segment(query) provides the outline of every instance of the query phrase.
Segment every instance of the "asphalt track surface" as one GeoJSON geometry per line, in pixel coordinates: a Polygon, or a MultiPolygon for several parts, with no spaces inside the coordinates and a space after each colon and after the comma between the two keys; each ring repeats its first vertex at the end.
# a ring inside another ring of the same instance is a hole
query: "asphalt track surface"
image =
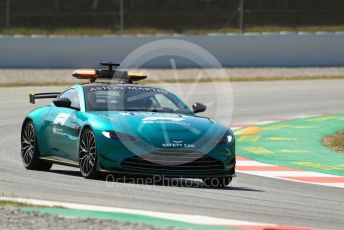
{"type": "MultiPolygon", "coordinates": [[[[344,193],[343,189],[280,180],[238,173],[230,187],[223,189],[211,189],[201,188],[199,182],[193,182],[191,187],[125,183],[115,183],[98,180],[87,180],[82,178],[76,169],[60,166],[54,166],[50,172],[27,171],[23,168],[20,157],[20,129],[22,120],[26,113],[36,106],[28,103],[28,92],[35,92],[60,90],[65,87],[56,88],[0,88],[0,195],[10,196],[110,206],[189,214],[196,214],[235,219],[271,223],[314,227],[326,229],[342,229],[344,225],[344,193]]],[[[339,113],[344,112],[344,80],[319,80],[315,81],[287,81],[265,82],[233,83],[234,114],[231,125],[249,123],[256,121],[302,115],[319,114],[333,112],[339,113]]],[[[209,84],[200,84],[194,91],[190,101],[203,101],[212,99],[215,91],[209,88],[209,84]]],[[[216,118],[226,121],[230,108],[223,108],[216,118]]],[[[190,84],[185,84],[176,90],[175,86],[169,85],[177,94],[190,88],[190,84]]],[[[191,181],[183,180],[178,185],[189,185],[191,181]]],[[[230,95],[220,95],[223,100],[228,99],[230,95]]]]}

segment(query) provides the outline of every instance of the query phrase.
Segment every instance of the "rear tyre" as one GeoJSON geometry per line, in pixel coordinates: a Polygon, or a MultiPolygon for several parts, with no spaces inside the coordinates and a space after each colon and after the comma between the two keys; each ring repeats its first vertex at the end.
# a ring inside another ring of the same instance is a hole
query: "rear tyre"
{"type": "Polygon", "coordinates": [[[232,181],[232,177],[218,177],[214,178],[206,178],[202,179],[206,187],[216,188],[220,188],[228,186],[231,182],[232,181]]]}
{"type": "Polygon", "coordinates": [[[81,135],[79,147],[79,163],[80,171],[83,177],[89,179],[93,179],[98,178],[100,174],[97,170],[97,166],[98,162],[96,151],[96,142],[95,137],[93,131],[89,128],[85,128],[82,133],[81,135]]]}
{"type": "Polygon", "coordinates": [[[33,123],[31,121],[27,121],[29,122],[26,122],[23,128],[21,136],[21,155],[23,164],[26,169],[33,170],[49,171],[53,164],[52,163],[43,161],[39,159],[40,154],[39,153],[38,142],[36,137],[35,130],[33,123]]]}

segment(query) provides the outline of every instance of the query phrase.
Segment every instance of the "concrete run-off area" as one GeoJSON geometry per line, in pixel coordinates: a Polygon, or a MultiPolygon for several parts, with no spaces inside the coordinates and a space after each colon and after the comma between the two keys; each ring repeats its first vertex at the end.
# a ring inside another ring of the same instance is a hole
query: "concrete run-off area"
{"type": "MultiPolygon", "coordinates": [[[[169,82],[173,83],[184,82],[191,82],[204,81],[208,82],[215,81],[244,81],[289,80],[312,79],[344,79],[344,67],[330,67],[326,68],[235,68],[213,69],[180,69],[176,70],[166,69],[139,69],[148,76],[147,80],[141,82],[169,82]]],[[[62,85],[71,84],[81,82],[71,76],[73,69],[0,69],[0,86],[40,85],[62,85]]]]}

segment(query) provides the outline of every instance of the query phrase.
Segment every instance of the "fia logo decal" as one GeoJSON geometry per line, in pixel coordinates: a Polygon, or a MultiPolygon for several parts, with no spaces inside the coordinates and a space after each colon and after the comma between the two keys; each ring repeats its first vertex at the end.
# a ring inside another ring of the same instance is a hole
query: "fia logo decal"
{"type": "Polygon", "coordinates": [[[53,124],[58,125],[56,124],[63,125],[64,125],[66,121],[67,121],[70,116],[70,114],[64,113],[59,113],[55,119],[54,120],[53,124]]]}

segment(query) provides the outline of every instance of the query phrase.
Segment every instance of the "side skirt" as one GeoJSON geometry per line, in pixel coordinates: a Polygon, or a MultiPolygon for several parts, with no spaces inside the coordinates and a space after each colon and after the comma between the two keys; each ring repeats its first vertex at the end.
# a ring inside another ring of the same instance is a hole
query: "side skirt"
{"type": "Polygon", "coordinates": [[[77,167],[78,169],[79,165],[78,162],[77,162],[67,159],[55,156],[48,156],[44,157],[41,157],[38,159],[49,162],[56,164],[67,166],[73,167],[77,167]]]}

